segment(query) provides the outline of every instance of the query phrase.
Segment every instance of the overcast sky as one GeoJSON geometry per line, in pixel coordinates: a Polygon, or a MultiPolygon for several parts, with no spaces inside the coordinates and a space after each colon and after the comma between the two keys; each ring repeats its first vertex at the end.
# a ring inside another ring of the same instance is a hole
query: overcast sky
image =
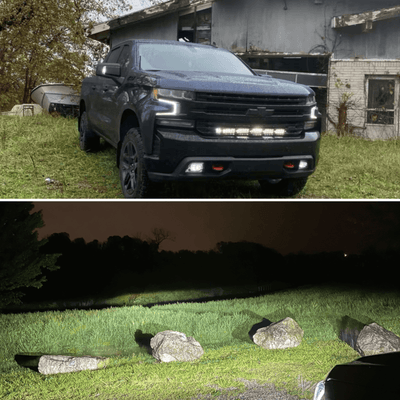
{"type": "Polygon", "coordinates": [[[32,212],[42,210],[45,227],[38,229],[39,239],[56,232],[67,232],[72,240],[81,236],[88,242],[96,239],[101,242],[106,241],[109,236],[135,236],[140,232],[143,239],[150,234],[152,228],[163,228],[169,230],[176,238],[175,242],[164,242],[160,248],[164,250],[178,251],[182,249],[195,250],[210,250],[220,241],[238,241],[245,240],[260,243],[285,255],[291,252],[317,253],[323,251],[342,251],[346,253],[359,253],[369,244],[385,246],[392,241],[398,241],[399,237],[393,235],[393,227],[398,226],[400,210],[398,203],[386,203],[381,214],[377,213],[381,208],[374,203],[364,202],[204,202],[149,202],[80,202],[70,201],[68,202],[34,202],[35,206],[32,212]]]}

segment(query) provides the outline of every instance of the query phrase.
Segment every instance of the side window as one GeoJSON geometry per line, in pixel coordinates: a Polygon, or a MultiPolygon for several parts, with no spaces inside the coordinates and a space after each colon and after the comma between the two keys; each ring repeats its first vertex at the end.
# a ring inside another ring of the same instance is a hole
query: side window
{"type": "Polygon", "coordinates": [[[394,125],[394,117],[395,81],[390,79],[369,79],[368,84],[368,96],[367,119],[367,123],[374,124],[387,124],[394,125]]]}
{"type": "Polygon", "coordinates": [[[131,52],[130,51],[129,45],[124,45],[120,54],[117,61],[121,66],[121,73],[122,75],[126,75],[128,68],[129,65],[131,52]]]}
{"type": "Polygon", "coordinates": [[[117,63],[118,57],[120,53],[121,49],[121,47],[118,47],[114,49],[109,53],[105,62],[108,63],[117,63]]]}

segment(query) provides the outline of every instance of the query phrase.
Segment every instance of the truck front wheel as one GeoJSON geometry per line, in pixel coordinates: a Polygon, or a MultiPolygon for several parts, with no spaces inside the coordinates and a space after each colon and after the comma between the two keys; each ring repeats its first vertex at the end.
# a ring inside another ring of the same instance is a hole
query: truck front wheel
{"type": "Polygon", "coordinates": [[[127,133],[122,143],[121,147],[119,163],[120,181],[123,194],[125,198],[144,198],[148,192],[150,183],[144,163],[144,148],[139,128],[131,128],[127,133]]]}
{"type": "Polygon", "coordinates": [[[79,128],[80,138],[79,136],[81,150],[88,152],[90,151],[94,151],[98,148],[100,143],[100,139],[98,135],[88,129],[88,122],[87,113],[85,110],[81,115],[79,128]]]}
{"type": "Polygon", "coordinates": [[[261,187],[261,190],[265,193],[278,195],[279,196],[288,197],[296,195],[304,188],[307,182],[308,177],[303,178],[298,178],[276,179],[272,179],[258,180],[261,187]]]}

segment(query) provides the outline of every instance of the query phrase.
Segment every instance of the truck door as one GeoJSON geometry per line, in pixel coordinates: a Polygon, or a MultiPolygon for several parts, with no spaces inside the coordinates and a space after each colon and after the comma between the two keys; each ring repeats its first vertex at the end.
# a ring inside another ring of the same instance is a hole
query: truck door
{"type": "Polygon", "coordinates": [[[125,91],[125,87],[123,83],[127,75],[129,66],[131,63],[131,45],[126,44],[122,46],[116,62],[121,65],[121,77],[108,78],[104,79],[104,84],[102,88],[102,111],[105,131],[104,134],[115,144],[118,142],[120,121],[119,117],[124,108],[124,103],[128,102],[128,95],[125,91]]]}
{"type": "MultiPolygon", "coordinates": [[[[105,136],[108,137],[110,136],[109,128],[111,123],[110,118],[110,112],[106,109],[111,105],[110,93],[115,90],[115,86],[117,86],[116,78],[111,78],[103,76],[97,76],[94,92],[91,110],[92,112],[91,119],[94,125],[96,131],[105,136]]],[[[111,50],[104,62],[107,63],[116,63],[123,47],[119,46],[111,50]]]]}

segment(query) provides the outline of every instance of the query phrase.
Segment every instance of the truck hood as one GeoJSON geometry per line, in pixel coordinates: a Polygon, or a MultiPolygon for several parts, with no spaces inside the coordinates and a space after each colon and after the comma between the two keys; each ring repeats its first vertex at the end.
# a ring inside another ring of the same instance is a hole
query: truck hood
{"type": "Polygon", "coordinates": [[[308,96],[312,91],[309,87],[288,81],[273,78],[269,76],[252,76],[233,74],[192,71],[146,71],[149,75],[157,80],[157,86],[162,88],[182,90],[194,90],[201,91],[258,94],[264,93],[269,95],[274,94],[280,95],[285,94],[303,96],[308,96]]]}
{"type": "Polygon", "coordinates": [[[362,357],[349,363],[336,365],[330,372],[326,379],[329,380],[331,379],[367,387],[374,388],[384,387],[390,390],[400,390],[400,385],[398,378],[400,375],[400,352],[391,352],[375,355],[362,357]]]}

